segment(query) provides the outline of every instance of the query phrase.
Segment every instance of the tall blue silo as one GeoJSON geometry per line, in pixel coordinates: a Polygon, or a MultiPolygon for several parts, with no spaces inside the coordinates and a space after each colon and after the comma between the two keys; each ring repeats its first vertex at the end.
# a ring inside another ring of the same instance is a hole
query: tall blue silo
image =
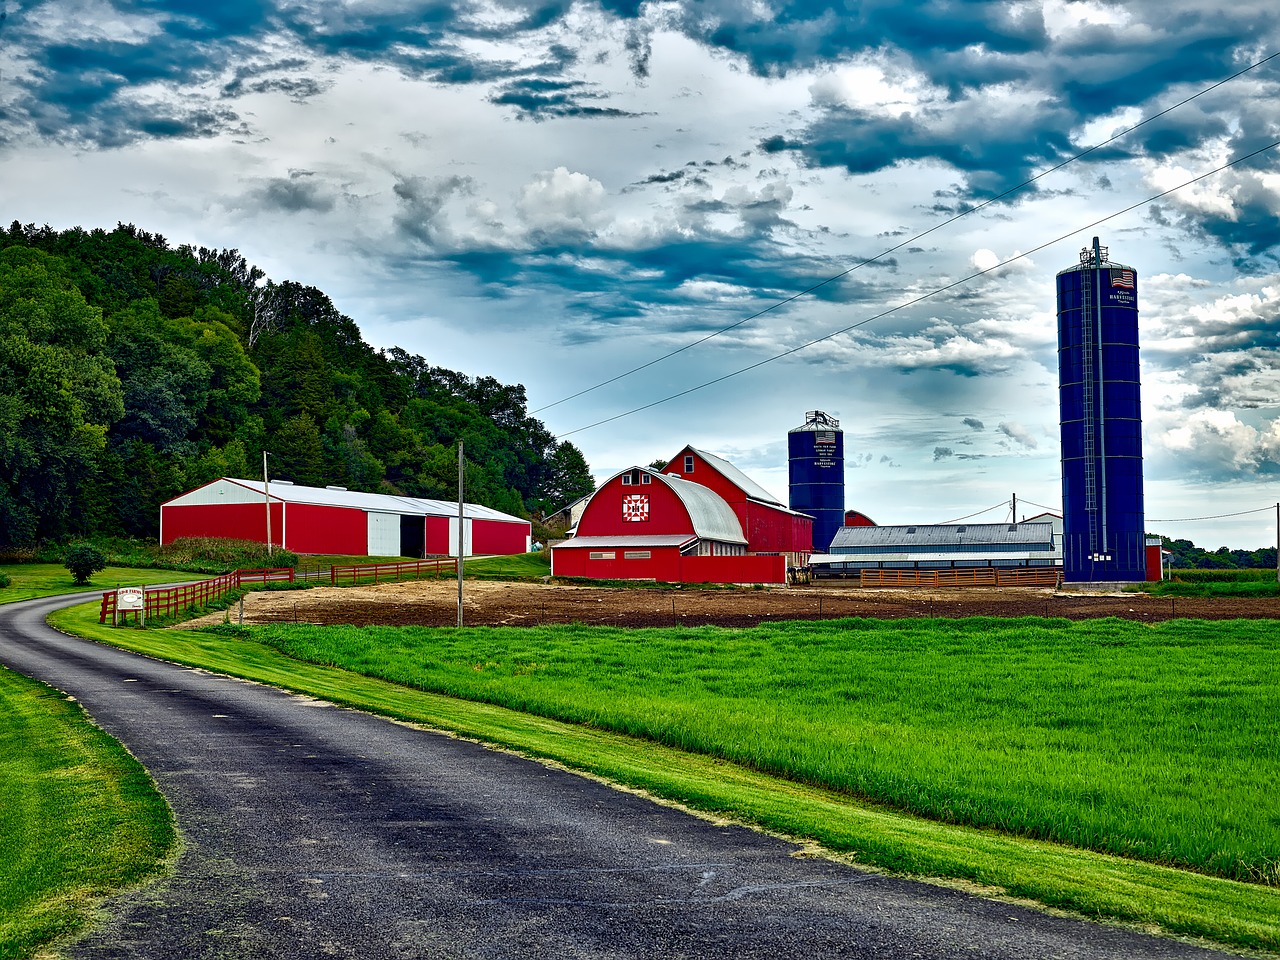
{"type": "Polygon", "coordinates": [[[814,516],[814,550],[818,553],[826,553],[838,529],[844,524],[844,476],[843,433],[839,427],[839,421],[819,410],[806,413],[806,422],[801,426],[790,430],[788,438],[789,466],[789,508],[814,516]]]}
{"type": "Polygon", "coordinates": [[[1061,442],[1064,524],[1063,549],[1065,582],[1138,581],[1145,580],[1145,545],[1138,333],[1137,272],[1133,267],[1109,261],[1107,249],[1094,238],[1093,245],[1081,251],[1079,264],[1057,273],[1061,442]]]}

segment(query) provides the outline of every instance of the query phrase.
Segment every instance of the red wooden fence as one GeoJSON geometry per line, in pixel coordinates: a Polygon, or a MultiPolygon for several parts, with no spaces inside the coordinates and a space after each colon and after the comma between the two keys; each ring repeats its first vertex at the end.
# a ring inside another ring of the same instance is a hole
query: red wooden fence
{"type": "Polygon", "coordinates": [[[863,586],[941,587],[954,586],[1056,586],[1060,580],[1060,568],[1045,566],[1018,568],[972,568],[920,570],[865,569],[860,572],[860,581],[863,586]]]}
{"type": "MultiPolygon", "coordinates": [[[[144,619],[174,615],[189,608],[199,608],[247,585],[323,578],[323,573],[299,576],[292,568],[261,568],[235,571],[209,580],[169,587],[144,588],[144,619]]],[[[443,572],[456,573],[456,559],[442,559],[401,563],[331,566],[327,576],[331,584],[348,583],[352,585],[404,579],[410,575],[420,578],[425,572],[438,576],[443,572]]],[[[100,624],[117,614],[117,590],[103,592],[100,610],[100,624]]]]}
{"type": "Polygon", "coordinates": [[[347,584],[354,585],[365,583],[406,579],[410,574],[416,579],[427,573],[437,577],[446,572],[456,575],[457,559],[445,558],[441,559],[379,564],[364,564],[333,566],[330,569],[330,581],[332,585],[347,584]]]}

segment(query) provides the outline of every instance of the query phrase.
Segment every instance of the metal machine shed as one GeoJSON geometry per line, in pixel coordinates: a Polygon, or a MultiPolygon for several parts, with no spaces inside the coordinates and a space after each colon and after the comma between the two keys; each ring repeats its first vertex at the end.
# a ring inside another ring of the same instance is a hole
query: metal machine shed
{"type": "MultiPolygon", "coordinates": [[[[387,556],[456,555],[458,539],[458,506],[456,502],[352,491],[339,487],[316,488],[277,481],[268,484],[272,542],[297,553],[387,556]]],[[[208,537],[267,541],[267,498],[262,480],[222,478],[161,504],[161,544],[183,537],[208,537]]],[[[478,504],[463,504],[463,555],[523,553],[530,548],[530,522],[478,504]]]]}
{"type": "Polygon", "coordinates": [[[1055,541],[1053,524],[1045,522],[1006,524],[917,525],[842,527],[837,531],[829,553],[812,557],[811,563],[816,574],[835,574],[864,569],[937,569],[990,567],[1061,566],[1061,552],[1055,541]]]}

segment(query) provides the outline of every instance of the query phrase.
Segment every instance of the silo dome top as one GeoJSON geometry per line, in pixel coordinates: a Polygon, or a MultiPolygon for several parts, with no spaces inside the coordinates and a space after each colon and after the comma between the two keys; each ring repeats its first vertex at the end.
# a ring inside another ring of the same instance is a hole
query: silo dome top
{"type": "Polygon", "coordinates": [[[806,413],[806,422],[802,425],[792,429],[789,433],[828,431],[839,430],[839,421],[822,411],[811,411],[806,413]]]}
{"type": "Polygon", "coordinates": [[[1078,263],[1058,272],[1057,277],[1069,273],[1095,269],[1110,269],[1136,271],[1133,266],[1109,260],[1109,247],[1101,245],[1095,236],[1092,246],[1087,246],[1081,249],[1078,263]]]}

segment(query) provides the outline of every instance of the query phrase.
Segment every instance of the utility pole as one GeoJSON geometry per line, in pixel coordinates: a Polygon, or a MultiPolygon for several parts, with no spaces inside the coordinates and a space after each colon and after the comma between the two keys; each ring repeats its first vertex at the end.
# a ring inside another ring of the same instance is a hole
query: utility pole
{"type": "Polygon", "coordinates": [[[1012,493],[1012,521],[1015,526],[1018,522],[1017,515],[1017,502],[1016,493],[1012,493]]]}
{"type": "Polygon", "coordinates": [[[460,629],[464,623],[463,590],[464,560],[465,530],[464,503],[464,448],[463,441],[459,438],[458,447],[458,525],[457,548],[457,584],[458,588],[457,605],[457,625],[460,629]]]}
{"type": "Polygon", "coordinates": [[[271,517],[269,493],[269,483],[267,463],[268,453],[264,448],[263,455],[264,500],[266,511],[266,541],[268,558],[272,551],[272,540],[271,517]]]}
{"type": "Polygon", "coordinates": [[[1277,530],[1277,582],[1280,582],[1280,503],[1276,503],[1277,530]]]}

